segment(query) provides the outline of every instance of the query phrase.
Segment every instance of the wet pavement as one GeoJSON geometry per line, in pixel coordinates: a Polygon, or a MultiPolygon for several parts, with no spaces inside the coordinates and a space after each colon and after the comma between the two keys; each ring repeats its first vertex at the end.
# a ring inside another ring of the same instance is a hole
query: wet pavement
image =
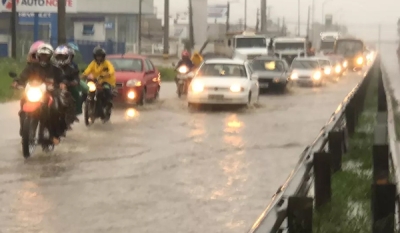
{"type": "Polygon", "coordinates": [[[193,112],[188,111],[185,102],[176,98],[174,84],[164,82],[160,100],[144,107],[115,110],[110,123],[106,124],[96,123],[88,129],[81,123],[77,124],[52,154],[43,154],[40,150],[28,160],[24,160],[21,154],[17,114],[18,106],[17,102],[0,105],[2,129],[0,144],[2,150],[0,162],[0,232],[40,232],[53,233],[66,232],[70,233],[83,232],[138,232],[167,233],[233,232],[242,233],[247,231],[269,202],[272,195],[289,175],[304,148],[313,140],[340,102],[360,79],[360,75],[350,74],[338,83],[319,88],[295,88],[285,95],[262,95],[259,106],[245,110],[193,112]]]}

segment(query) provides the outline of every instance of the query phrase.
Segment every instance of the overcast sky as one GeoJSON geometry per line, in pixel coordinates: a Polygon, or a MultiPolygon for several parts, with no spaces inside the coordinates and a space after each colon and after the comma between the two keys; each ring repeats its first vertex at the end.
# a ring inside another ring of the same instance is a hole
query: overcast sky
{"type": "MultiPolygon", "coordinates": [[[[323,12],[322,7],[327,15],[329,13],[333,14],[333,20],[337,22],[346,24],[352,33],[367,39],[378,39],[378,25],[381,24],[381,38],[386,39],[396,39],[396,25],[397,21],[400,16],[400,0],[382,0],[378,1],[374,0],[315,0],[315,12],[314,16],[316,21],[321,21],[323,12]]],[[[270,6],[270,18],[275,19],[285,17],[289,27],[289,30],[294,31],[297,26],[297,21],[298,1],[294,0],[267,0],[267,5],[270,6]]],[[[231,3],[231,23],[238,22],[239,18],[244,18],[244,0],[229,0],[236,3],[231,3]]],[[[255,25],[256,21],[256,12],[260,5],[260,0],[248,0],[248,25],[255,25]]],[[[300,0],[301,30],[305,33],[308,7],[312,5],[312,0],[300,0]]],[[[188,0],[170,0],[170,14],[186,11],[188,7],[188,0]]],[[[164,0],[153,0],[157,9],[158,14],[162,17],[164,6],[164,0]]],[[[208,0],[208,5],[217,4],[226,4],[227,0],[208,0]]]]}

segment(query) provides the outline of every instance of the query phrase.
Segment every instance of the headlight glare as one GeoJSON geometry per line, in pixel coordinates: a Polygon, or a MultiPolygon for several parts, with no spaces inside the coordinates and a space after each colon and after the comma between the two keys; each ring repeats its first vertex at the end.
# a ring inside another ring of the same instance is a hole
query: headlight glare
{"type": "Polygon", "coordinates": [[[178,69],[178,72],[182,74],[183,74],[188,72],[188,67],[184,66],[180,66],[178,69]]]}
{"type": "Polygon", "coordinates": [[[341,69],[340,65],[337,65],[335,68],[335,72],[338,73],[342,72],[341,71],[341,69]]]}
{"type": "Polygon", "coordinates": [[[28,100],[28,101],[33,102],[37,102],[41,100],[43,96],[43,92],[39,89],[41,88],[30,88],[30,89],[26,91],[26,96],[28,100]]]}
{"type": "Polygon", "coordinates": [[[292,73],[290,77],[293,81],[294,80],[298,79],[298,74],[296,73],[292,73]]]}
{"type": "Polygon", "coordinates": [[[141,81],[133,79],[132,80],[128,80],[126,84],[127,87],[131,87],[140,86],[142,85],[141,81]]]}
{"type": "Polygon", "coordinates": [[[315,72],[313,75],[313,79],[316,80],[320,80],[321,78],[321,72],[315,72]]]}
{"type": "Polygon", "coordinates": [[[231,86],[230,89],[231,92],[241,92],[242,88],[240,85],[236,84],[235,84],[231,86]]]}
{"type": "Polygon", "coordinates": [[[91,81],[87,83],[88,89],[89,87],[89,92],[93,92],[96,91],[96,84],[93,82],[91,81]]]}
{"type": "Polygon", "coordinates": [[[358,58],[357,59],[357,64],[361,65],[363,63],[363,59],[364,58],[360,57],[358,58]]]}
{"type": "Polygon", "coordinates": [[[200,82],[194,82],[191,84],[191,88],[193,92],[198,93],[203,91],[204,89],[204,85],[200,82]]]}

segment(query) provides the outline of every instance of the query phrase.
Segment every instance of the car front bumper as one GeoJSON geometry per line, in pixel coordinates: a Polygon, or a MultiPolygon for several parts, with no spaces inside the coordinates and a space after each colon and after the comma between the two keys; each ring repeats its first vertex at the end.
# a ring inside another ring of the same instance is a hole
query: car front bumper
{"type": "Polygon", "coordinates": [[[272,88],[276,87],[283,86],[287,85],[288,82],[289,81],[283,78],[259,78],[258,83],[259,81],[259,88],[262,89],[272,88]]]}
{"type": "Polygon", "coordinates": [[[141,98],[143,87],[123,87],[117,89],[117,94],[114,99],[117,102],[131,103],[133,104],[138,102],[141,98]]]}
{"type": "Polygon", "coordinates": [[[187,97],[188,103],[197,104],[232,104],[230,105],[239,104],[247,104],[248,102],[248,96],[249,96],[248,92],[233,93],[231,92],[215,92],[203,91],[205,92],[197,93],[189,92],[187,97]]]}

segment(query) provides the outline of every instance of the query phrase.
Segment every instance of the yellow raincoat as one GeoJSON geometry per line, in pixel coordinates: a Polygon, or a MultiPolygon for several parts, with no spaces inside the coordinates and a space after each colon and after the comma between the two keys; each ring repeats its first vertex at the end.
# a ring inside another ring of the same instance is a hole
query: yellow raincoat
{"type": "Polygon", "coordinates": [[[191,60],[195,67],[198,68],[201,64],[203,61],[203,57],[197,52],[195,52],[192,57],[191,60]]]}
{"type": "Polygon", "coordinates": [[[110,76],[101,80],[101,83],[105,82],[109,84],[113,87],[117,86],[116,85],[115,71],[114,67],[110,61],[106,60],[105,61],[98,65],[96,62],[97,61],[92,61],[83,73],[84,76],[88,76],[88,75],[92,74],[94,78],[96,78],[102,75],[104,75],[108,73],[110,76]],[[108,72],[104,72],[103,70],[104,68],[108,68],[108,72]]]}

